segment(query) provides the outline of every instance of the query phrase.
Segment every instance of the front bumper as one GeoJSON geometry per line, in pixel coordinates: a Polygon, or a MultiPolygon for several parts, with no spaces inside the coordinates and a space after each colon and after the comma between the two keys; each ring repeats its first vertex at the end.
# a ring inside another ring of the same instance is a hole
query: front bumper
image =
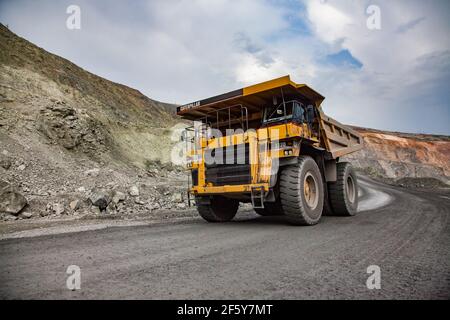
{"type": "Polygon", "coordinates": [[[269,191],[269,183],[258,183],[256,184],[236,185],[214,186],[204,186],[206,187],[199,186],[195,186],[190,189],[190,193],[196,195],[217,195],[221,194],[240,193],[251,193],[252,188],[262,188],[265,192],[269,191]]]}

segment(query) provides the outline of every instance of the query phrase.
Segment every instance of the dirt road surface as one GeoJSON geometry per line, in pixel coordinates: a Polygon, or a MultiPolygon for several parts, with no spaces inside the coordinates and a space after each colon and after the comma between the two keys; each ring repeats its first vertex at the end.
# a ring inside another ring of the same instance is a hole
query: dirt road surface
{"type": "Polygon", "coordinates": [[[0,240],[0,299],[136,299],[195,299],[218,298],[251,299],[334,299],[338,298],[373,299],[450,299],[450,195],[443,192],[423,192],[394,188],[365,179],[360,183],[361,211],[354,217],[323,217],[321,223],[313,227],[297,227],[288,225],[283,218],[261,217],[245,212],[233,222],[222,224],[209,224],[200,219],[154,225],[106,228],[96,230],[0,240]],[[66,288],[67,268],[71,264],[81,268],[81,289],[73,291],[66,288]],[[378,265],[381,271],[381,289],[367,289],[366,282],[368,277],[367,268],[371,265],[378,265]]]}

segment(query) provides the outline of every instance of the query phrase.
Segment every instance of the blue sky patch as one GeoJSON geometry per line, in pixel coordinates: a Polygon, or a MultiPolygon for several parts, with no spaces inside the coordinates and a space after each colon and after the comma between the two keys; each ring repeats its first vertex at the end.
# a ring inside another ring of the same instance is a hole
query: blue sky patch
{"type": "Polygon", "coordinates": [[[347,49],[345,49],[338,52],[338,53],[327,55],[324,60],[326,60],[323,62],[330,64],[340,67],[346,67],[361,68],[363,65],[360,61],[355,58],[347,49]]]}

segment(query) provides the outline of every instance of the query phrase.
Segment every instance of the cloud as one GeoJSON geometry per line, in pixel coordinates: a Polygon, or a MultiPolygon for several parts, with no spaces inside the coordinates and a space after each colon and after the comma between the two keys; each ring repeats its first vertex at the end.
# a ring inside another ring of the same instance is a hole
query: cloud
{"type": "Polygon", "coordinates": [[[411,29],[412,29],[417,25],[424,20],[425,20],[425,17],[419,17],[421,18],[414,19],[406,23],[401,25],[397,28],[397,32],[402,33],[406,32],[411,29]]]}
{"type": "Polygon", "coordinates": [[[306,2],[308,17],[316,36],[324,41],[333,50],[347,50],[362,66],[357,70],[345,70],[345,66],[336,70],[324,70],[319,77],[333,79],[326,82],[320,82],[327,93],[326,105],[329,112],[347,122],[364,124],[370,126],[418,132],[427,131],[449,133],[449,106],[442,86],[450,77],[450,69],[447,62],[450,45],[448,35],[448,12],[441,8],[449,6],[444,2],[394,1],[379,1],[381,12],[381,30],[369,30],[366,26],[366,9],[370,2],[331,1],[325,2],[311,0],[306,2]],[[330,11],[336,18],[330,19],[330,11]],[[429,118],[422,120],[425,114],[429,118]]]}
{"type": "Polygon", "coordinates": [[[308,1],[307,6],[308,16],[312,24],[317,35],[324,41],[330,43],[342,43],[346,37],[350,27],[354,26],[354,22],[350,15],[346,14],[344,10],[340,10],[325,1],[308,1]]]}
{"type": "Polygon", "coordinates": [[[172,0],[135,1],[126,4],[121,2],[77,0],[49,1],[18,0],[13,2],[0,2],[0,21],[8,24],[13,31],[50,51],[62,56],[91,71],[107,78],[136,88],[152,98],[167,102],[184,103],[228,91],[257,82],[288,74],[297,82],[308,83],[326,96],[324,107],[326,112],[343,122],[392,130],[423,131],[449,134],[448,81],[450,77],[449,57],[450,45],[448,36],[450,4],[446,1],[425,2],[417,0],[377,1],[381,11],[381,30],[368,30],[366,8],[372,1],[306,0],[302,1],[288,0],[215,0],[172,0]],[[81,6],[82,29],[74,31],[65,27],[66,9],[71,3],[81,6]]]}

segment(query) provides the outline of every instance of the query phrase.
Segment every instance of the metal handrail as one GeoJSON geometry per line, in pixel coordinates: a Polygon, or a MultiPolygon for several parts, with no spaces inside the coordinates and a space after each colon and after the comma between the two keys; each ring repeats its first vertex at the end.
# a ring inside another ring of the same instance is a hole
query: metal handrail
{"type": "MultiPolygon", "coordinates": [[[[241,127],[244,131],[248,130],[248,111],[247,107],[246,107],[241,104],[238,104],[230,106],[208,112],[204,117],[198,119],[200,120],[205,119],[205,123],[207,123],[208,117],[208,115],[215,114],[217,129],[220,129],[219,125],[218,127],[219,121],[219,112],[224,110],[228,110],[228,121],[230,129],[231,127],[231,109],[236,107],[240,107],[241,109],[241,122],[241,127]],[[243,125],[242,120],[243,118],[245,121],[245,126],[243,125]]],[[[212,123],[211,126],[212,128],[212,123]]]]}

